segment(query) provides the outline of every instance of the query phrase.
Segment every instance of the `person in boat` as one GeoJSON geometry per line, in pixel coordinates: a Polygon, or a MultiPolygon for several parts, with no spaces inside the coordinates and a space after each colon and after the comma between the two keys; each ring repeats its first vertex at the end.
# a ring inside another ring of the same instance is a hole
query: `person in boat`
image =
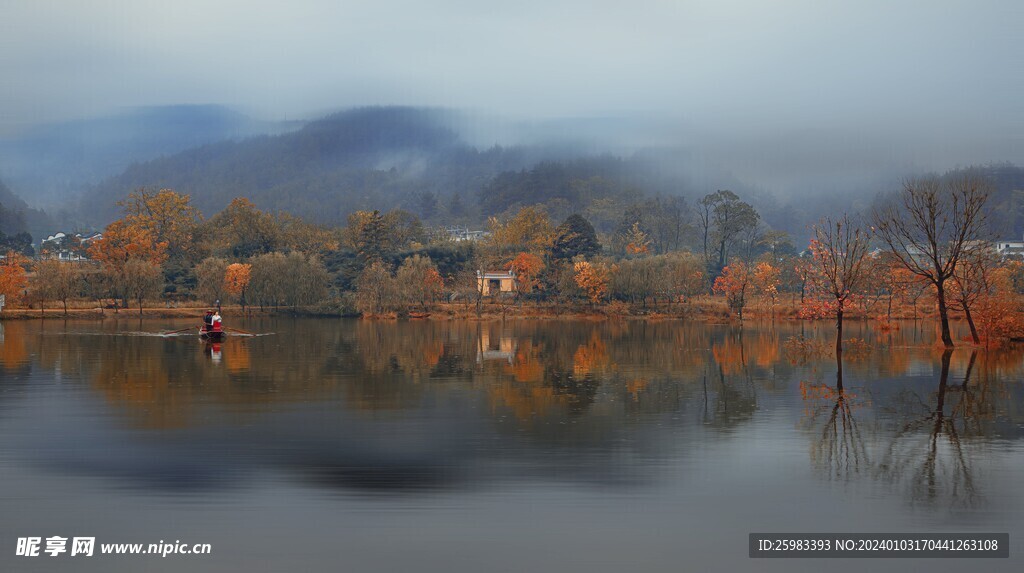
{"type": "Polygon", "coordinates": [[[211,325],[212,331],[217,332],[222,332],[222,319],[218,311],[212,315],[211,321],[211,325]]]}
{"type": "Polygon", "coordinates": [[[203,331],[208,332],[212,330],[213,326],[213,317],[214,315],[213,310],[208,310],[203,318],[203,331]]]}

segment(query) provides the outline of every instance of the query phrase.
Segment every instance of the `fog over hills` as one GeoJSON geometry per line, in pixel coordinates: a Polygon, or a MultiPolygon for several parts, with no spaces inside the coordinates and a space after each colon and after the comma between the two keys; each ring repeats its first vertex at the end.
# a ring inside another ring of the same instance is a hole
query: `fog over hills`
{"type": "Polygon", "coordinates": [[[79,194],[88,186],[120,173],[130,165],[205,144],[267,133],[278,133],[301,126],[293,123],[259,121],[222,105],[175,105],[136,108],[92,118],[38,125],[20,132],[0,137],[0,176],[30,205],[56,211],[67,206],[68,198],[79,194]]]}
{"type": "MultiPolygon", "coordinates": [[[[878,194],[897,189],[902,178],[971,165],[996,165],[1001,197],[1024,187],[1016,169],[997,159],[1014,155],[1014,142],[992,139],[983,144],[915,145],[914,134],[889,139],[845,129],[785,130],[759,137],[705,129],[683,121],[649,115],[573,117],[526,120],[461,110],[391,106],[352,108],[306,122],[261,122],[223,106],[166,106],[37,128],[0,141],[0,173],[24,202],[8,193],[0,199],[9,212],[23,212],[19,223],[6,226],[28,228],[37,239],[57,228],[100,228],[120,215],[116,203],[135,188],[171,188],[187,194],[209,216],[239,196],[246,196],[263,209],[289,212],[323,224],[340,225],[354,209],[406,209],[430,223],[482,226],[488,216],[500,215],[530,204],[542,204],[555,219],[577,212],[590,214],[599,228],[609,232],[617,211],[646,196],[683,196],[693,205],[701,196],[719,189],[731,189],[756,206],[768,226],[802,237],[809,224],[830,213],[868,210],[878,194]],[[49,216],[27,209],[28,205],[45,206],[49,216]]],[[[1017,237],[1024,229],[1014,214],[996,216],[998,233],[1017,237]]]]}

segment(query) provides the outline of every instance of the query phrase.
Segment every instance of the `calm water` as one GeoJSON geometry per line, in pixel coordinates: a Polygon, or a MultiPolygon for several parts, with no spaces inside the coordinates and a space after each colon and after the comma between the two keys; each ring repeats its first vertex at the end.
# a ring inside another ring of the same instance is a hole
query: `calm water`
{"type": "Polygon", "coordinates": [[[256,319],[231,325],[271,335],[231,339],[214,349],[189,336],[159,337],[146,334],[189,325],[181,321],[6,322],[0,344],[0,571],[761,571],[847,570],[1008,571],[1024,567],[1024,387],[1022,354],[954,352],[945,373],[930,322],[884,334],[854,321],[848,335],[867,340],[871,350],[846,353],[840,393],[834,357],[798,350],[786,340],[801,334],[831,346],[831,324],[696,325],[673,322],[561,322],[458,323],[256,319]],[[1010,560],[750,560],[746,536],[751,532],[1010,532],[1010,560]],[[210,542],[211,556],[14,557],[18,536],[95,536],[98,543],[210,542]]]}

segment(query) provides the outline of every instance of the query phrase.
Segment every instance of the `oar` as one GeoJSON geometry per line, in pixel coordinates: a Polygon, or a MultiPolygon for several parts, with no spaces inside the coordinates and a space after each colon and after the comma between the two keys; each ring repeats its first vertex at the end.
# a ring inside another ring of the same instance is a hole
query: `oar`
{"type": "Polygon", "coordinates": [[[229,330],[244,334],[253,335],[255,335],[255,333],[250,332],[243,330],[230,327],[223,327],[227,330],[229,330]]]}
{"type": "Polygon", "coordinates": [[[179,333],[196,328],[196,327],[192,326],[194,327],[190,327],[178,330],[161,333],[164,335],[179,333]]]}

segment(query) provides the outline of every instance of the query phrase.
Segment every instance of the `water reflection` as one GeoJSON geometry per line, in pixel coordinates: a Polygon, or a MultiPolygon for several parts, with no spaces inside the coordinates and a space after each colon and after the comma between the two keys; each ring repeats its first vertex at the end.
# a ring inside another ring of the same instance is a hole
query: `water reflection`
{"type": "Polygon", "coordinates": [[[832,333],[827,324],[706,325],[671,322],[394,322],[256,319],[238,326],[272,335],[205,344],[190,336],[160,337],[144,334],[181,326],[161,323],[5,323],[0,349],[6,400],[46,401],[79,413],[62,421],[22,419],[16,430],[70,441],[81,455],[26,452],[11,440],[0,445],[55,472],[89,474],[165,488],[167,475],[187,475],[191,487],[219,487],[234,476],[283,471],[300,482],[344,490],[413,491],[538,480],[613,485],[657,483],[661,466],[682,456],[705,456],[704,446],[719,440],[750,440],[749,431],[784,428],[775,446],[782,456],[792,448],[810,450],[810,465],[820,477],[843,483],[873,483],[896,490],[910,503],[972,505],[994,492],[976,468],[1004,442],[1021,439],[1020,353],[935,352],[928,333],[912,327],[881,333],[864,324],[850,329],[870,349],[837,358],[828,352],[832,333]],[[795,339],[803,352],[794,358],[795,339]]]}

